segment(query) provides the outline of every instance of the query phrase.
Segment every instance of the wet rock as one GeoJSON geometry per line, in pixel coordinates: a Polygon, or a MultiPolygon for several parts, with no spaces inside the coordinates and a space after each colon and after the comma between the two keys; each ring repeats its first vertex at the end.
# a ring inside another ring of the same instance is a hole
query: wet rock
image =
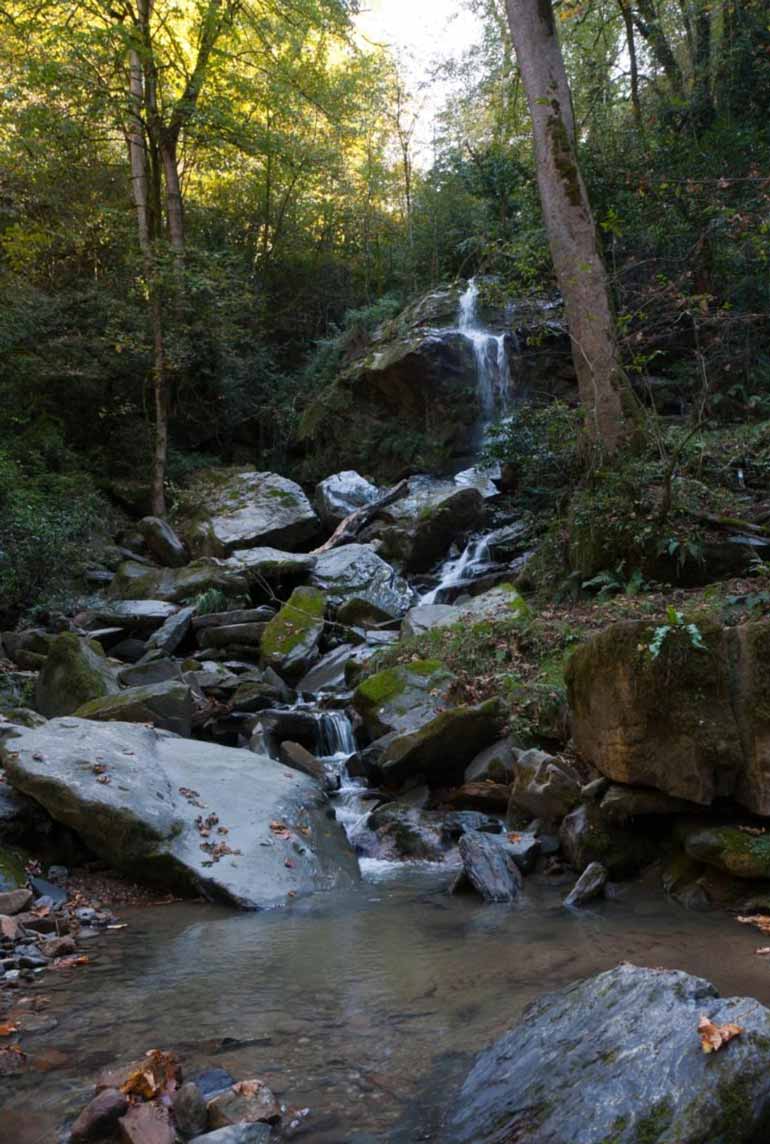
{"type": "Polygon", "coordinates": [[[186,1082],[178,1089],[173,1098],[173,1111],[174,1121],[178,1132],[186,1139],[200,1135],[206,1132],[208,1121],[208,1111],[207,1102],[197,1085],[193,1082],[186,1082]]]}
{"type": "Polygon", "coordinates": [[[285,765],[297,770],[311,777],[326,787],[327,783],[327,776],[323,764],[309,751],[300,744],[285,740],[280,747],[280,759],[285,765]]]}
{"type": "Polygon", "coordinates": [[[510,795],[510,785],[497,783],[489,781],[465,783],[452,791],[447,800],[450,806],[460,809],[478,810],[489,814],[506,813],[510,795]]]}
{"type": "Polygon", "coordinates": [[[52,959],[70,955],[76,953],[76,946],[75,939],[68,935],[59,937],[41,943],[40,948],[41,952],[47,957],[52,959]]]}
{"type": "Polygon", "coordinates": [[[512,856],[520,870],[525,874],[531,872],[542,849],[540,839],[530,832],[510,832],[505,835],[505,845],[507,850],[512,856]]]}
{"type": "Polygon", "coordinates": [[[117,1121],[118,1137],[122,1144],[175,1144],[175,1134],[169,1111],[163,1104],[144,1103],[131,1105],[125,1115],[117,1121]]]}
{"type": "Polygon", "coordinates": [[[381,495],[381,490],[352,469],[325,478],[316,486],[315,499],[318,512],[323,524],[329,529],[333,529],[344,519],[353,512],[371,503],[381,495]]]}
{"type": "Polygon", "coordinates": [[[710,983],[678,971],[647,969],[626,964],[538,999],[526,1009],[516,1025],[490,1048],[481,1053],[453,1101],[441,1134],[442,1144],[497,1144],[514,1139],[524,1144],[579,1140],[583,1144],[633,1144],[675,1141],[679,1144],[746,1144],[766,1138],[770,1101],[770,1011],[751,998],[720,998],[710,983]],[[702,1014],[718,1025],[734,1022],[744,1031],[719,1053],[702,1053],[696,1027],[702,1014]]]}
{"type": "Polygon", "coordinates": [[[259,753],[263,751],[275,759],[279,758],[281,744],[287,740],[298,742],[311,752],[316,749],[318,742],[319,726],[318,721],[312,712],[294,709],[277,710],[269,709],[260,713],[258,723],[255,729],[250,749],[259,753]]]}
{"type": "Polygon", "coordinates": [[[87,641],[79,638],[73,633],[66,632],[59,635],[52,643],[50,652],[37,680],[35,701],[38,711],[48,718],[70,714],[85,703],[115,694],[120,690],[113,672],[102,655],[87,641]]]}
{"type": "Polygon", "coordinates": [[[120,683],[125,687],[140,687],[175,680],[179,681],[182,677],[179,662],[164,656],[143,662],[119,670],[117,676],[120,683]]]}
{"type": "Polygon", "coordinates": [[[207,470],[197,474],[191,483],[189,500],[196,505],[196,519],[187,522],[184,528],[194,554],[223,557],[237,550],[266,546],[295,550],[312,540],[318,532],[319,521],[301,487],[293,481],[274,473],[232,468],[207,470]]]}
{"type": "Polygon", "coordinates": [[[466,768],[464,778],[466,783],[475,783],[489,781],[499,784],[510,784],[513,778],[514,758],[514,749],[510,739],[503,739],[486,748],[476,756],[466,768]]]}
{"type": "Polygon", "coordinates": [[[345,680],[345,666],[353,651],[352,644],[342,644],[321,658],[296,685],[298,692],[302,694],[316,694],[322,691],[342,686],[345,680]]]}
{"type": "Polygon", "coordinates": [[[354,598],[368,602],[384,615],[393,619],[402,617],[413,602],[413,592],[402,577],[367,544],[348,544],[328,551],[318,556],[311,578],[311,583],[325,592],[332,607],[337,608],[349,600],[354,598]]]}
{"type": "Polygon", "coordinates": [[[561,848],[570,864],[581,874],[591,863],[598,862],[604,865],[612,876],[616,877],[632,874],[656,858],[658,852],[655,843],[648,837],[614,827],[605,820],[596,804],[580,805],[563,819],[559,834],[561,848]]]}
{"type": "Polygon", "coordinates": [[[518,899],[522,886],[522,876],[511,850],[493,835],[477,832],[469,832],[462,835],[458,844],[465,876],[472,887],[487,902],[507,903],[518,899]]]}
{"type": "Polygon", "coordinates": [[[147,642],[147,650],[159,650],[167,655],[172,655],[182,643],[190,630],[192,617],[195,613],[195,606],[188,606],[179,609],[174,615],[168,617],[161,627],[154,632],[147,642]]]}
{"type": "Polygon", "coordinates": [[[13,785],[38,800],[56,820],[72,828],[95,854],[138,879],[249,909],[285,905],[289,892],[296,896],[353,882],[358,878],[357,864],[340,827],[328,820],[326,798],[312,780],[274,761],[247,751],[178,737],[145,725],[68,719],[53,720],[35,731],[24,730],[0,743],[0,758],[13,785]],[[288,838],[277,837],[269,825],[275,820],[286,824],[288,838]],[[214,814],[218,820],[202,836],[199,822],[214,814]],[[105,770],[97,774],[90,763],[99,759],[105,770]],[[111,783],[98,782],[107,773],[111,783]]]}
{"type": "Polygon", "coordinates": [[[23,912],[29,906],[33,899],[33,894],[31,890],[22,888],[10,891],[0,892],[0,914],[10,916],[23,912]]]}
{"type": "Polygon", "coordinates": [[[277,1124],[281,1118],[280,1106],[273,1093],[265,1083],[255,1078],[236,1083],[231,1089],[212,1099],[208,1104],[209,1126],[213,1129],[221,1128],[241,1122],[254,1123],[277,1124]]]}
{"type": "Polygon", "coordinates": [[[205,1098],[210,1098],[230,1088],[235,1082],[235,1078],[225,1070],[221,1068],[212,1067],[205,1069],[194,1077],[192,1079],[205,1098]]]}
{"type": "Polygon", "coordinates": [[[95,699],[77,709],[76,714],[78,718],[101,721],[119,721],[125,723],[147,723],[185,737],[191,734],[193,706],[190,688],[181,681],[170,680],[165,682],[139,687],[127,688],[114,695],[101,699],[95,699]]]}
{"type": "Polygon", "coordinates": [[[160,564],[169,567],[181,567],[189,561],[189,554],[185,544],[170,525],[165,520],[152,516],[142,518],[139,522],[138,528],[147,547],[160,564]]]}
{"type": "Polygon", "coordinates": [[[89,1144],[89,1142],[100,1141],[106,1136],[110,1136],[116,1128],[118,1119],[125,1114],[129,1106],[128,1098],[117,1089],[107,1088],[97,1094],[94,1098],[82,1111],[72,1126],[70,1137],[72,1144],[89,1144]]]}
{"type": "Polygon", "coordinates": [[[84,622],[90,628],[107,625],[122,627],[125,631],[138,632],[146,636],[160,627],[179,610],[171,603],[164,600],[140,597],[136,599],[126,598],[102,605],[85,613],[84,622]]]}
{"type": "Polygon", "coordinates": [[[259,649],[267,623],[263,622],[249,622],[233,624],[225,624],[208,627],[198,630],[197,635],[198,644],[202,649],[211,648],[226,648],[233,645],[250,646],[259,649]]]}
{"type": "Polygon", "coordinates": [[[564,905],[570,907],[578,907],[602,894],[608,878],[608,871],[600,862],[592,862],[585,869],[564,901],[564,905]]]}
{"type": "Polygon", "coordinates": [[[413,731],[425,725],[447,705],[449,690],[455,678],[439,660],[416,660],[407,664],[385,669],[370,676],[358,686],[353,697],[353,705],[363,719],[369,734],[378,737],[394,732],[413,731]]]}
{"type": "Polygon", "coordinates": [[[487,833],[500,834],[503,828],[499,819],[476,811],[453,811],[443,815],[442,824],[445,835],[451,841],[456,841],[464,834],[470,831],[479,831],[487,833]]]}
{"type": "Polygon", "coordinates": [[[376,845],[370,856],[391,860],[412,860],[441,861],[445,851],[443,830],[439,816],[422,814],[419,808],[394,802],[379,807],[369,815],[366,826],[376,835],[376,845]]]}
{"type": "Polygon", "coordinates": [[[402,782],[411,776],[422,775],[433,785],[449,785],[459,779],[468,761],[485,746],[499,737],[503,721],[501,708],[496,698],[477,705],[461,705],[444,710],[417,730],[393,735],[377,764],[387,783],[402,782]]]}
{"type": "Polygon", "coordinates": [[[558,823],[576,804],[580,797],[580,783],[572,768],[563,760],[535,749],[517,753],[513,765],[513,778],[509,806],[509,820],[514,824],[518,814],[522,812],[552,823],[558,823]]]}
{"type": "Polygon", "coordinates": [[[208,1133],[204,1136],[200,1136],[191,1141],[191,1144],[268,1144],[271,1137],[271,1126],[261,1123],[237,1123],[208,1133]]]}
{"type": "MultiPolygon", "coordinates": [[[[459,488],[452,485],[446,490],[437,482],[422,495],[418,494],[412,498],[396,502],[385,511],[396,523],[384,538],[387,554],[397,555],[407,570],[413,573],[427,572],[446,554],[458,535],[474,531],[482,523],[484,512],[484,500],[477,488],[459,488]]],[[[412,485],[421,478],[412,478],[412,485]]]]}
{"type": "Polygon", "coordinates": [[[402,625],[401,634],[405,637],[423,634],[428,631],[438,628],[448,627],[459,622],[462,616],[462,608],[446,604],[424,604],[409,609],[404,618],[402,625]]]}
{"type": "Polygon", "coordinates": [[[756,833],[757,828],[742,829],[737,825],[726,825],[701,821],[680,823],[676,829],[676,836],[689,857],[738,878],[747,879],[770,879],[770,833],[756,833]]]}
{"type": "Polygon", "coordinates": [[[318,657],[318,645],[324,629],[324,619],[326,600],[324,593],[313,587],[299,587],[294,590],[289,600],[267,625],[262,636],[261,651],[263,661],[281,676],[291,679],[301,677],[318,657]]]}

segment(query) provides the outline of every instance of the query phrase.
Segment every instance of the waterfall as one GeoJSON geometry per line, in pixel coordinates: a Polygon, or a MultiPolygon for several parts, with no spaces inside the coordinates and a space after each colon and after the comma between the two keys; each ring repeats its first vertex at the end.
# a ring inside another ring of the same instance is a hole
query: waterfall
{"type": "Polygon", "coordinates": [[[351,722],[347,715],[341,711],[329,711],[321,713],[319,721],[320,756],[327,758],[343,755],[348,757],[355,753],[356,749],[351,722]]]}
{"type": "Polygon", "coordinates": [[[484,424],[490,422],[496,414],[502,414],[507,411],[511,379],[505,334],[495,335],[486,330],[479,321],[477,310],[479,288],[475,278],[471,278],[466,289],[459,299],[458,329],[471,344],[476,362],[477,386],[484,424]]]}
{"type": "Polygon", "coordinates": [[[439,575],[439,584],[420,598],[420,605],[428,605],[443,602],[448,589],[459,587],[472,580],[481,567],[490,560],[487,537],[472,539],[457,557],[447,559],[441,569],[439,575]]]}

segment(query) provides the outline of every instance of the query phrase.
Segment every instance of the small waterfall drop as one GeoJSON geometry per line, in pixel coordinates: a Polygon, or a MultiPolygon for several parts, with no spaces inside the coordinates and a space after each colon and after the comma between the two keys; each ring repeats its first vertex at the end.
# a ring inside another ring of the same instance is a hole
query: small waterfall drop
{"type": "Polygon", "coordinates": [[[459,556],[449,558],[442,566],[439,575],[439,582],[436,587],[421,597],[420,605],[430,605],[443,602],[449,591],[470,582],[482,566],[490,561],[487,537],[471,539],[459,556]]]}
{"type": "Polygon", "coordinates": [[[472,345],[476,362],[477,386],[483,421],[485,425],[496,416],[508,412],[511,378],[505,334],[495,335],[486,330],[479,320],[477,310],[479,288],[475,278],[471,278],[466,289],[459,300],[458,330],[472,345]]]}
{"type": "Polygon", "coordinates": [[[321,713],[319,721],[319,730],[320,750],[322,757],[329,758],[341,756],[350,757],[356,749],[351,722],[347,715],[341,711],[326,711],[321,713]]]}

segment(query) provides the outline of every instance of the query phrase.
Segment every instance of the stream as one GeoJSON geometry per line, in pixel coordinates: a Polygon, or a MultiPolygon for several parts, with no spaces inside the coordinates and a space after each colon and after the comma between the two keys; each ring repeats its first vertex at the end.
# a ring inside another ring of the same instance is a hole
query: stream
{"type": "MultiPolygon", "coordinates": [[[[136,1058],[152,1047],[178,1051],[188,1077],[211,1065],[227,1069],[237,1079],[260,1076],[297,1115],[287,1114],[276,1140],[300,1139],[310,1144],[367,1144],[441,1139],[438,1121],[473,1054],[510,1026],[527,1002],[543,993],[628,960],[642,965],[678,968],[707,977],[724,993],[747,994],[770,1003],[770,971],[764,959],[753,957],[757,936],[721,913],[691,913],[662,897],[657,875],[619,887],[616,895],[578,911],[565,909],[561,903],[575,875],[531,875],[515,905],[487,906],[474,896],[448,894],[459,861],[451,852],[443,864],[361,858],[362,882],[353,888],[301,899],[280,912],[241,914],[209,904],[188,903],[121,910],[123,930],[91,939],[89,966],[47,973],[41,990],[51,1001],[23,1042],[32,1067],[18,1076],[0,1081],[0,1144],[50,1144],[90,1098],[96,1073],[103,1067],[136,1058]]],[[[331,804],[354,846],[361,842],[372,803],[364,779],[350,777],[346,763],[357,747],[344,704],[343,657],[314,694],[300,696],[293,708],[312,713],[318,724],[317,753],[336,785],[331,804]]],[[[508,408],[510,371],[503,337],[485,332],[476,319],[474,282],[460,301],[459,329],[473,342],[485,424],[508,408]]],[[[476,536],[448,556],[420,604],[451,602],[493,566],[486,536],[476,536]]]]}

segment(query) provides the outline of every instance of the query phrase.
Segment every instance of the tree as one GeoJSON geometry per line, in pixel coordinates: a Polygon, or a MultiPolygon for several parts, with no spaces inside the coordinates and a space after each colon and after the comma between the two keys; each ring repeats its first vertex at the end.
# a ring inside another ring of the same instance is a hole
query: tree
{"type": "Polygon", "coordinates": [[[624,419],[621,393],[622,377],[610,289],[587,192],[578,164],[575,127],[569,87],[550,0],[507,0],[508,20],[532,120],[538,188],[555,271],[564,301],[587,436],[591,446],[612,454],[624,439],[624,419]]]}

